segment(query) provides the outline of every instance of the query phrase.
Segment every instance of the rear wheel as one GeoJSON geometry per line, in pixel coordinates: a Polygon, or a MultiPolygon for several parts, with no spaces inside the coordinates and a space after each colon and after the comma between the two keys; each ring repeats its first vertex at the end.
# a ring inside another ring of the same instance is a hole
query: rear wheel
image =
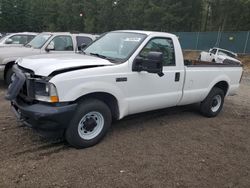
{"type": "Polygon", "coordinates": [[[217,116],[220,112],[223,106],[224,102],[224,95],[225,95],[223,90],[219,88],[215,87],[210,91],[210,93],[209,94],[204,101],[202,101],[200,106],[200,110],[203,115],[207,117],[213,117],[217,116]]]}
{"type": "Polygon", "coordinates": [[[66,131],[65,136],[68,143],[77,148],[83,148],[92,146],[98,143],[104,137],[108,130],[111,124],[111,113],[109,107],[103,102],[99,100],[93,99],[89,99],[87,100],[82,102],[79,106],[69,126],[66,131]]]}

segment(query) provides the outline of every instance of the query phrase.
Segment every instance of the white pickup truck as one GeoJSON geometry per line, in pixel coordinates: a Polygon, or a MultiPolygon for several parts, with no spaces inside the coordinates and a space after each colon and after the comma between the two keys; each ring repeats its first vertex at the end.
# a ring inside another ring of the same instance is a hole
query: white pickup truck
{"type": "Polygon", "coordinates": [[[200,112],[207,117],[214,117],[221,111],[225,96],[235,94],[239,86],[243,69],[240,64],[214,64],[197,61],[184,61],[179,41],[175,35],[159,32],[127,31],[108,32],[85,49],[83,54],[65,55],[43,55],[19,59],[14,67],[13,81],[8,90],[6,98],[11,101],[12,108],[19,119],[25,124],[43,132],[62,133],[70,144],[78,149],[95,145],[102,139],[110,127],[112,120],[119,120],[129,115],[158,109],[195,103],[200,103],[200,112]]]}
{"type": "Polygon", "coordinates": [[[0,49],[0,80],[4,80],[8,86],[10,82],[11,77],[12,73],[12,67],[15,62],[18,58],[23,57],[34,55],[45,54],[51,54],[74,53],[81,50],[80,48],[89,44],[98,37],[96,35],[80,33],[78,34],[74,34],[67,32],[43,32],[37,36],[27,44],[23,47],[6,47],[0,49]]]}
{"type": "Polygon", "coordinates": [[[237,58],[237,54],[233,52],[224,49],[218,48],[213,48],[208,51],[209,52],[203,51],[201,52],[199,56],[198,60],[203,61],[205,61],[215,63],[222,63],[226,62],[237,63],[241,63],[237,58]]]}

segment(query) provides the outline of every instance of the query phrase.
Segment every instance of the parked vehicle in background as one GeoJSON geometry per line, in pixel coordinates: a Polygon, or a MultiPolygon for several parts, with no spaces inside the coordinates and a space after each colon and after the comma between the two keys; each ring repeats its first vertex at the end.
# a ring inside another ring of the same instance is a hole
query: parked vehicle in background
{"type": "Polygon", "coordinates": [[[24,32],[20,33],[16,33],[8,34],[1,38],[0,41],[0,47],[10,47],[14,46],[15,47],[19,47],[24,45],[31,41],[38,33],[24,32]]]}
{"type": "Polygon", "coordinates": [[[207,117],[216,117],[222,109],[225,96],[235,94],[239,86],[243,67],[239,64],[212,64],[208,62],[192,61],[184,63],[182,51],[177,37],[171,34],[159,32],[133,31],[113,31],[105,34],[86,48],[82,54],[42,55],[19,59],[13,68],[15,73],[13,77],[13,81],[9,87],[6,97],[11,103],[13,109],[20,120],[25,124],[44,132],[61,133],[70,144],[78,148],[93,146],[102,139],[111,125],[112,119],[117,120],[129,115],[158,109],[195,103],[200,103],[200,112],[207,117]]]}
{"type": "Polygon", "coordinates": [[[233,52],[224,49],[218,48],[213,48],[206,52],[204,51],[200,53],[198,60],[216,63],[222,63],[226,60],[233,61],[231,62],[241,63],[237,58],[237,54],[233,52]]]}
{"type": "Polygon", "coordinates": [[[13,47],[9,48],[5,47],[0,49],[0,78],[5,80],[6,84],[10,83],[12,73],[12,67],[15,62],[18,58],[27,56],[43,54],[55,54],[70,53],[74,53],[80,51],[94,40],[97,38],[97,35],[87,34],[81,34],[61,33],[57,33],[45,32],[38,35],[23,47],[13,47]]]}

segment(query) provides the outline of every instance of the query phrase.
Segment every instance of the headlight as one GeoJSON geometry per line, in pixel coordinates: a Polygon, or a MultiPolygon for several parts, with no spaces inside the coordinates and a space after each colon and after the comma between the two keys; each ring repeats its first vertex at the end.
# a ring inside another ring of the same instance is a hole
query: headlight
{"type": "Polygon", "coordinates": [[[35,99],[41,101],[49,102],[56,103],[54,102],[59,102],[59,98],[58,97],[56,88],[54,84],[47,82],[39,81],[35,81],[34,87],[35,95],[35,99]]]}

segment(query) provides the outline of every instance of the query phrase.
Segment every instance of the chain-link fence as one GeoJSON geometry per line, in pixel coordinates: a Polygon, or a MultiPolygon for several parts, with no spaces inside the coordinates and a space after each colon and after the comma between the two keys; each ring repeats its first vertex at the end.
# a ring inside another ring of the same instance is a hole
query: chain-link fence
{"type": "Polygon", "coordinates": [[[241,31],[237,32],[179,32],[173,33],[178,36],[183,49],[188,50],[207,50],[213,47],[218,47],[222,48],[239,53],[246,54],[250,54],[250,31],[241,31]]]}

